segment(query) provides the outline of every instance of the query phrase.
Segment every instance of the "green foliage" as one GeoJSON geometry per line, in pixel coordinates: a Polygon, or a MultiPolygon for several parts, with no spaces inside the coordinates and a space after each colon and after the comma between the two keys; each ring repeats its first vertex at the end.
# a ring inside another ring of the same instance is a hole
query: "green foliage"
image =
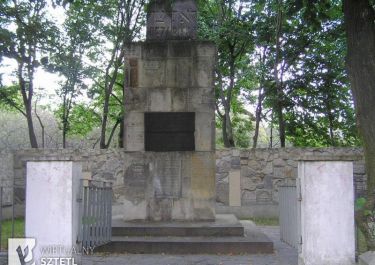
{"type": "MultiPolygon", "coordinates": [[[[359,197],[355,202],[355,209],[356,211],[360,211],[363,210],[364,212],[364,216],[370,220],[370,222],[374,223],[374,226],[375,224],[375,209],[370,209],[372,210],[366,209],[366,205],[368,201],[367,200],[365,197],[359,197]]],[[[374,238],[375,236],[375,225],[373,230],[374,238]]]]}
{"type": "Polygon", "coordinates": [[[239,122],[238,117],[236,122],[232,121],[233,116],[242,114],[240,112],[236,113],[235,107],[239,111],[244,103],[240,98],[241,91],[250,89],[253,84],[248,78],[246,74],[249,70],[246,53],[253,48],[252,25],[252,14],[247,1],[241,2],[238,6],[236,1],[228,1],[213,0],[209,1],[199,1],[199,15],[198,19],[199,29],[199,36],[203,39],[208,39],[216,43],[218,50],[218,60],[216,72],[215,92],[217,101],[217,113],[220,118],[221,127],[225,127],[226,135],[223,140],[226,147],[230,147],[234,144],[239,144],[242,146],[247,146],[248,134],[241,134],[249,127],[244,123],[239,122]],[[237,134],[240,138],[237,139],[234,134],[237,134]]]}
{"type": "MultiPolygon", "coordinates": [[[[1,236],[0,241],[1,239],[1,245],[3,249],[0,249],[1,250],[6,250],[8,247],[8,238],[12,238],[12,221],[10,220],[6,220],[2,221],[2,227],[1,236]]],[[[21,238],[25,236],[25,223],[24,219],[20,218],[18,218],[14,220],[14,238],[21,238]]]]}
{"type": "Polygon", "coordinates": [[[279,220],[276,218],[266,218],[254,217],[249,220],[253,221],[257,226],[278,226],[279,224],[279,220]]]}
{"type": "MultiPolygon", "coordinates": [[[[198,12],[199,38],[213,41],[217,45],[218,51],[215,85],[217,112],[217,128],[222,129],[224,118],[229,116],[235,145],[248,148],[253,135],[255,115],[254,106],[260,102],[262,108],[260,120],[277,129],[278,119],[275,111],[280,103],[286,127],[286,138],[293,146],[351,146],[360,144],[357,134],[352,95],[345,70],[346,38],[344,30],[341,1],[309,1],[305,0],[291,1],[262,0],[258,1],[247,0],[239,1],[208,0],[198,2],[198,12]],[[276,66],[283,93],[278,93],[275,79],[277,17],[282,12],[280,42],[280,63],[276,66]]],[[[55,90],[62,102],[56,113],[62,129],[64,124],[69,135],[85,135],[98,126],[103,106],[108,100],[109,109],[108,114],[109,124],[107,132],[123,117],[123,59],[121,46],[123,41],[130,41],[141,36],[141,29],[144,24],[144,7],[147,11],[153,0],[145,6],[145,1],[103,0],[81,0],[77,1],[53,0],[52,5],[62,5],[66,11],[66,19],[61,30],[50,21],[47,7],[49,2],[44,0],[30,1],[23,0],[15,7],[11,1],[0,1],[0,62],[3,57],[12,58],[26,66],[32,58],[30,66],[37,68],[41,66],[61,76],[63,80],[55,90]],[[79,103],[78,98],[87,93],[92,101],[87,106],[79,103]],[[35,44],[36,54],[28,50],[28,44],[35,44]],[[115,76],[113,88],[109,88],[112,76],[115,76]]],[[[25,110],[19,84],[5,87],[0,85],[0,107],[21,111],[25,110]]],[[[32,79],[25,67],[21,72],[25,75],[25,87],[29,89],[32,79]]],[[[174,0],[167,0],[167,9],[171,9],[174,0]]]]}
{"type": "MultiPolygon", "coordinates": [[[[286,127],[286,139],[295,146],[351,146],[360,144],[356,128],[352,96],[350,92],[349,82],[345,72],[345,59],[346,51],[345,34],[342,20],[341,1],[283,1],[281,7],[274,1],[259,1],[256,5],[256,11],[259,15],[254,22],[256,47],[251,56],[254,60],[255,76],[264,92],[263,113],[273,113],[281,103],[286,127]],[[281,62],[277,67],[282,89],[282,94],[278,93],[274,79],[274,67],[276,55],[275,38],[276,27],[275,22],[279,6],[283,13],[280,54],[281,62]]],[[[278,117],[275,112],[274,115],[263,114],[263,118],[278,127],[278,117]]]]}
{"type": "Polygon", "coordinates": [[[19,87],[18,85],[4,86],[0,85],[0,109],[6,110],[9,111],[15,111],[22,110],[23,108],[23,104],[22,99],[19,93],[19,87]]]}
{"type": "MultiPolygon", "coordinates": [[[[250,137],[252,126],[243,126],[236,116],[239,110],[235,105],[254,105],[262,97],[262,118],[277,127],[278,115],[270,115],[278,104],[282,104],[286,128],[286,135],[289,142],[296,146],[350,146],[360,144],[356,129],[352,98],[345,70],[345,37],[342,22],[341,2],[317,1],[283,1],[281,8],[283,12],[282,29],[281,63],[278,67],[284,93],[280,96],[276,90],[274,78],[274,68],[276,53],[275,39],[276,35],[276,19],[280,6],[277,1],[242,1],[243,7],[240,11],[233,1],[224,2],[217,0],[199,1],[199,34],[201,38],[213,40],[217,44],[219,52],[216,85],[218,113],[222,112],[229,97],[232,113],[235,142],[243,146],[249,146],[245,143],[250,137]],[[234,85],[231,91],[231,64],[234,66],[234,85]],[[258,95],[257,90],[262,87],[262,94],[258,95]],[[238,57],[231,56],[238,53],[238,57]]],[[[220,126],[222,118],[218,114],[220,126]]],[[[252,122],[249,115],[248,124],[252,122]]]]}
{"type": "Polygon", "coordinates": [[[367,249],[367,244],[365,234],[372,240],[375,240],[375,208],[368,208],[368,202],[367,198],[363,197],[361,197],[356,199],[355,203],[356,219],[358,227],[357,229],[358,233],[358,235],[357,239],[359,242],[359,247],[361,252],[365,252],[367,249]]]}
{"type": "Polygon", "coordinates": [[[365,206],[367,201],[366,198],[362,197],[358,198],[355,202],[355,208],[356,212],[358,210],[362,210],[365,206]]]}
{"type": "MultiPolygon", "coordinates": [[[[96,112],[94,108],[83,104],[76,104],[72,107],[69,120],[68,135],[73,136],[79,136],[83,137],[88,135],[94,129],[99,127],[101,119],[100,115],[96,112]]],[[[62,129],[62,125],[61,121],[62,121],[63,110],[62,106],[55,111],[55,115],[59,118],[60,123],[59,124],[60,129],[62,129]]]]}
{"type": "Polygon", "coordinates": [[[285,82],[285,90],[287,97],[286,105],[287,111],[286,118],[288,122],[287,124],[288,140],[297,146],[351,146],[359,144],[354,116],[352,97],[347,76],[345,72],[345,56],[346,52],[345,37],[339,5],[330,5],[330,8],[325,10],[326,16],[320,19],[321,30],[309,32],[309,48],[304,51],[303,56],[298,63],[290,68],[291,78],[285,82]]]}
{"type": "MultiPolygon", "coordinates": [[[[28,58],[24,58],[21,56],[33,56],[33,54],[28,54],[26,53],[31,52],[30,47],[26,47],[25,44],[30,44],[33,50],[35,48],[42,52],[53,51],[59,32],[58,28],[50,21],[46,15],[46,11],[47,1],[41,0],[35,1],[17,1],[17,5],[13,5],[10,1],[0,1],[0,35],[2,40],[0,43],[0,58],[5,57],[21,60],[27,60],[28,58]]],[[[34,66],[40,65],[40,62],[36,60],[34,66]]]]}

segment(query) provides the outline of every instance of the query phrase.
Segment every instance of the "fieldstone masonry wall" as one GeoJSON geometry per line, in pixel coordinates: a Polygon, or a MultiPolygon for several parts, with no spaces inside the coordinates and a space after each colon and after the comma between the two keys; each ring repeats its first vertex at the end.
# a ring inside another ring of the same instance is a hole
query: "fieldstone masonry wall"
{"type": "Polygon", "coordinates": [[[10,152],[6,150],[0,150],[0,184],[3,188],[3,205],[9,205],[11,202],[11,189],[9,188],[4,188],[12,186],[14,177],[13,160],[13,154],[10,152]]]}
{"type": "Polygon", "coordinates": [[[366,186],[366,181],[364,161],[362,149],[358,148],[287,148],[285,149],[226,150],[220,150],[216,151],[216,200],[220,205],[237,206],[230,202],[237,200],[233,197],[239,192],[241,195],[241,206],[249,206],[257,204],[271,204],[278,203],[278,186],[285,184],[294,184],[297,177],[298,171],[297,167],[299,160],[354,160],[354,175],[355,187],[358,195],[362,194],[366,186]],[[230,175],[239,170],[241,181],[237,188],[229,187],[232,185],[230,175]],[[231,190],[234,190],[231,195],[231,190]]]}
{"type": "MultiPolygon", "coordinates": [[[[233,208],[250,208],[261,205],[263,210],[278,203],[278,188],[282,183],[294,182],[297,176],[297,161],[303,159],[340,160],[354,160],[354,178],[357,194],[362,194],[366,186],[366,176],[362,148],[288,148],[286,149],[224,150],[216,150],[216,201],[218,205],[226,206],[243,206],[233,208]]],[[[50,150],[42,149],[36,150],[28,149],[14,151],[4,150],[0,151],[0,174],[1,186],[8,186],[14,183],[18,185],[25,185],[26,161],[45,160],[70,160],[82,162],[83,176],[91,179],[110,181],[114,183],[113,213],[114,217],[122,217],[125,211],[132,216],[138,216],[141,220],[147,213],[148,208],[144,206],[144,211],[138,211],[133,205],[142,205],[144,190],[129,190],[124,183],[128,181],[138,182],[142,185],[151,179],[146,177],[155,174],[156,170],[133,161],[153,161],[152,154],[126,152],[122,150],[76,150],[60,149],[50,150]],[[143,175],[144,178],[129,179],[129,176],[143,175]]],[[[16,203],[22,204],[25,198],[24,189],[16,189],[16,203]]],[[[195,178],[195,182],[189,185],[194,185],[196,189],[208,183],[199,183],[199,178],[195,178]]],[[[7,189],[3,197],[4,201],[10,202],[10,189],[7,189]]],[[[184,183],[185,188],[180,191],[183,198],[185,192],[190,192],[190,186],[184,183]]],[[[170,213],[176,216],[182,216],[190,211],[180,212],[170,213]]],[[[156,214],[161,211],[160,205],[153,205],[156,214]]],[[[182,168],[190,167],[187,162],[182,168]]],[[[181,205],[174,209],[184,209],[181,205]]],[[[191,161],[192,157],[187,159],[181,161],[191,161]]],[[[148,187],[158,187],[153,184],[148,187]]],[[[154,190],[157,197],[158,191],[154,190]]],[[[186,180],[180,179],[183,183],[186,180]]]]}

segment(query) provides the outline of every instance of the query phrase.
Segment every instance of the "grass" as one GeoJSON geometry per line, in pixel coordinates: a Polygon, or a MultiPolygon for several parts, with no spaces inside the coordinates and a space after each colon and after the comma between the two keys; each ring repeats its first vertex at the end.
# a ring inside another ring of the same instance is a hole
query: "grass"
{"type": "MultiPolygon", "coordinates": [[[[8,246],[8,238],[12,238],[12,221],[10,220],[4,220],[6,221],[2,221],[1,238],[1,250],[6,250],[8,246]]],[[[14,238],[24,237],[24,227],[25,227],[23,218],[18,218],[14,220],[14,238]]]]}
{"type": "Polygon", "coordinates": [[[263,226],[277,226],[279,225],[279,221],[278,218],[264,218],[254,217],[249,220],[253,221],[256,225],[263,226]]]}
{"type": "Polygon", "coordinates": [[[360,230],[360,229],[357,228],[357,240],[358,240],[357,244],[358,250],[357,250],[359,254],[365,253],[367,251],[367,247],[366,240],[363,234],[360,230]]]}

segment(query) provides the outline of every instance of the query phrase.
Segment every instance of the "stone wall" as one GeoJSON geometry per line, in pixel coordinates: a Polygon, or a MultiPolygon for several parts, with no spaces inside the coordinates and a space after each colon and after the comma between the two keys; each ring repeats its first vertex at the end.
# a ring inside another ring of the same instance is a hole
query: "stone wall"
{"type": "Polygon", "coordinates": [[[13,185],[14,174],[13,165],[13,155],[10,151],[6,150],[0,150],[0,184],[3,188],[2,193],[3,191],[3,198],[2,196],[3,202],[2,200],[3,205],[9,205],[11,202],[11,190],[10,188],[6,188],[4,187],[9,187],[13,185]]]}
{"type": "Polygon", "coordinates": [[[250,206],[262,204],[278,204],[278,186],[285,184],[294,184],[298,173],[297,169],[299,160],[354,160],[354,177],[356,190],[358,195],[362,194],[366,184],[365,169],[362,149],[358,148],[287,148],[285,149],[226,150],[220,150],[216,151],[216,200],[220,205],[229,206],[238,206],[237,199],[240,193],[241,206],[250,206]],[[240,184],[236,181],[232,181],[231,175],[236,171],[240,173],[240,184]]]}
{"type": "MultiPolygon", "coordinates": [[[[297,176],[297,170],[298,160],[304,159],[339,160],[354,160],[354,177],[357,194],[361,194],[366,186],[365,170],[362,150],[358,148],[287,148],[289,149],[221,150],[216,150],[216,199],[218,207],[226,207],[227,211],[232,210],[240,215],[277,216],[278,188],[283,183],[294,182],[297,176]]],[[[0,186],[10,186],[13,182],[19,186],[25,185],[25,169],[26,161],[45,160],[73,160],[82,162],[83,172],[84,177],[99,180],[110,181],[114,183],[114,200],[113,215],[119,217],[123,214],[124,208],[125,188],[124,183],[127,169],[130,161],[139,159],[139,153],[127,152],[120,150],[82,150],[60,149],[42,149],[36,150],[29,149],[25,150],[9,151],[4,150],[0,151],[0,186]]],[[[24,190],[19,187],[16,191],[16,202],[20,203],[24,202],[24,190]]],[[[10,202],[10,189],[8,189],[3,199],[10,202]]]]}

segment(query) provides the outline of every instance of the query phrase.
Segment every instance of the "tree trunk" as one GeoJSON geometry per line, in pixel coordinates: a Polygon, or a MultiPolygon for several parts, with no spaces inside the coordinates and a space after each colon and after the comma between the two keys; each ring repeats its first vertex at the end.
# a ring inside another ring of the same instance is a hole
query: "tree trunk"
{"type": "Polygon", "coordinates": [[[27,117],[26,115],[27,120],[29,136],[31,148],[38,148],[38,145],[36,136],[33,123],[32,114],[32,110],[31,103],[27,103],[27,105],[25,105],[26,111],[27,117]]]}
{"type": "Polygon", "coordinates": [[[124,128],[125,130],[124,125],[124,120],[123,116],[122,116],[120,124],[120,127],[118,137],[118,144],[119,148],[124,148],[124,128]]]}
{"type": "MultiPolygon", "coordinates": [[[[120,53],[116,59],[114,65],[114,70],[112,76],[113,77],[110,77],[109,72],[111,64],[111,62],[107,68],[106,75],[106,84],[104,89],[105,94],[103,106],[103,113],[101,129],[100,148],[104,149],[108,148],[109,144],[107,143],[106,142],[106,132],[108,120],[109,110],[109,102],[118,73],[120,67],[123,61],[124,53],[124,49],[123,44],[122,44],[120,53]]],[[[116,52],[113,54],[116,55],[116,52]]]]}
{"type": "Polygon", "coordinates": [[[282,8],[283,2],[278,0],[278,13],[276,25],[276,50],[274,70],[274,76],[276,87],[276,111],[278,119],[279,130],[280,144],[282,148],[285,147],[285,124],[283,112],[283,100],[284,96],[283,91],[283,87],[280,79],[278,66],[279,66],[281,54],[281,39],[283,19],[283,12],[282,8]]]}
{"type": "Polygon", "coordinates": [[[225,115],[224,116],[222,119],[222,128],[223,142],[225,147],[230,147],[230,143],[229,142],[227,133],[226,124],[227,121],[225,115]]]}
{"type": "Polygon", "coordinates": [[[224,107],[225,113],[224,117],[225,121],[225,127],[223,122],[223,126],[226,130],[225,137],[223,133],[223,139],[224,137],[228,138],[224,140],[224,143],[226,148],[230,148],[235,147],[231,117],[230,116],[232,99],[232,95],[235,83],[235,60],[236,56],[234,55],[234,51],[232,48],[231,52],[230,67],[229,65],[230,71],[230,83],[228,88],[226,102],[225,100],[224,107]]]}
{"type": "Polygon", "coordinates": [[[258,101],[256,111],[256,121],[255,130],[253,138],[253,148],[255,149],[257,146],[259,135],[259,131],[261,118],[262,110],[262,106],[263,96],[262,89],[260,86],[258,96],[258,101]]]}
{"type": "Polygon", "coordinates": [[[65,124],[63,125],[62,138],[63,147],[65,150],[66,146],[66,136],[67,132],[65,124]]]}
{"type": "Polygon", "coordinates": [[[366,216],[364,210],[374,211],[375,207],[375,112],[373,108],[375,101],[375,13],[373,8],[370,4],[369,0],[344,0],[343,5],[347,38],[348,51],[347,58],[347,66],[353,94],[359,130],[363,141],[366,164],[367,182],[367,202],[363,211],[359,211],[356,217],[358,224],[365,236],[369,250],[375,250],[375,237],[370,235],[368,224],[370,216],[366,216]]]}
{"type": "Polygon", "coordinates": [[[33,94],[32,79],[29,83],[28,91],[28,95],[26,91],[27,90],[26,86],[26,83],[23,77],[23,62],[21,62],[18,66],[18,74],[19,84],[23,101],[25,109],[26,117],[27,121],[29,138],[30,142],[31,148],[38,148],[37,138],[36,137],[33,123],[32,114],[32,98],[33,94]]]}
{"type": "Polygon", "coordinates": [[[270,132],[270,141],[269,148],[273,148],[273,109],[271,112],[271,120],[270,127],[271,125],[270,132]]]}
{"type": "Polygon", "coordinates": [[[328,103],[326,106],[327,106],[327,114],[326,114],[329,121],[329,126],[330,142],[331,146],[336,146],[336,143],[334,133],[334,117],[332,113],[332,111],[328,103]]]}
{"type": "Polygon", "coordinates": [[[283,109],[282,100],[279,98],[278,97],[277,108],[278,121],[279,129],[280,147],[284,148],[285,146],[285,137],[286,139],[285,132],[285,122],[283,113],[283,109]]]}
{"type": "Polygon", "coordinates": [[[37,101],[35,101],[34,111],[35,115],[37,118],[39,122],[40,128],[41,126],[42,142],[42,148],[45,148],[45,127],[43,123],[41,118],[37,112],[37,101]]]}
{"type": "Polygon", "coordinates": [[[105,91],[105,97],[103,105],[103,112],[101,128],[101,132],[100,143],[99,142],[100,149],[105,149],[107,148],[106,143],[106,136],[107,122],[109,110],[109,98],[108,93],[109,92],[105,91]]]}
{"type": "Polygon", "coordinates": [[[224,145],[226,148],[230,148],[235,147],[233,132],[232,124],[230,116],[230,109],[227,107],[225,107],[225,113],[223,119],[223,135],[224,145]]]}

